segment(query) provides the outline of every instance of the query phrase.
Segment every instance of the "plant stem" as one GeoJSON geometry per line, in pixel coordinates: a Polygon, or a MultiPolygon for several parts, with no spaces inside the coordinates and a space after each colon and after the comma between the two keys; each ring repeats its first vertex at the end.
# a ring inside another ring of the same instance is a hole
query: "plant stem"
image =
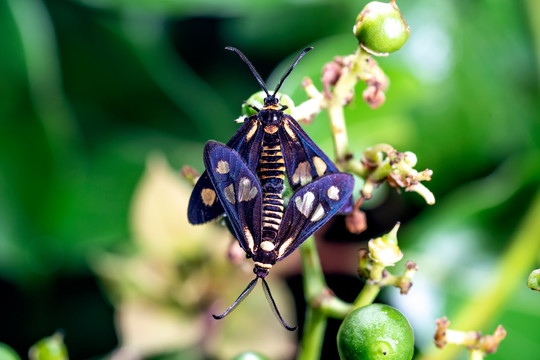
{"type": "Polygon", "coordinates": [[[314,237],[312,236],[305,241],[300,248],[301,257],[302,261],[304,289],[307,309],[306,310],[306,318],[300,345],[300,351],[297,360],[319,360],[326,327],[327,316],[319,309],[313,308],[313,301],[317,298],[319,294],[323,294],[327,289],[318,254],[314,237]]]}
{"type": "Polygon", "coordinates": [[[327,317],[319,310],[308,305],[306,312],[306,318],[300,347],[300,351],[297,360],[316,360],[320,359],[321,352],[326,326],[327,317]]]}
{"type": "Polygon", "coordinates": [[[381,289],[379,285],[372,283],[368,280],[355,300],[353,304],[353,308],[356,309],[373,303],[375,299],[378,295],[381,289]]]}
{"type": "Polygon", "coordinates": [[[335,155],[338,163],[343,164],[349,151],[347,134],[344,113],[344,107],[352,95],[355,87],[362,73],[365,69],[365,58],[370,56],[366,52],[359,48],[354,54],[349,57],[350,61],[349,66],[344,67],[343,71],[332,92],[332,96],[328,101],[327,109],[329,117],[335,148],[335,155]]]}
{"type": "Polygon", "coordinates": [[[312,236],[305,241],[300,248],[303,270],[303,275],[305,296],[308,301],[313,300],[320,294],[324,292],[327,287],[322,270],[314,237],[312,236]]]}
{"type": "Polygon", "coordinates": [[[330,102],[327,109],[330,121],[332,135],[333,137],[335,149],[335,156],[338,163],[342,163],[346,157],[349,151],[348,148],[348,140],[345,121],[343,105],[340,98],[334,97],[330,102]]]}
{"type": "Polygon", "coordinates": [[[352,304],[346,302],[340,299],[334,295],[330,295],[325,297],[318,308],[328,317],[336,319],[343,319],[354,309],[352,304]]]}
{"type": "Polygon", "coordinates": [[[469,360],[480,360],[484,359],[484,354],[483,350],[477,349],[471,349],[469,352],[469,360]]]}

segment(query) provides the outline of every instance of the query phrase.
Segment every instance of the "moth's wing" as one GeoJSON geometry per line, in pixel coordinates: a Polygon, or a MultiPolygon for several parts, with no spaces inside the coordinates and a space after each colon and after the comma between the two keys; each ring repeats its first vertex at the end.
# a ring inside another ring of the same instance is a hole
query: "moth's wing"
{"type": "Polygon", "coordinates": [[[250,169],[255,173],[257,168],[262,148],[261,144],[264,134],[263,128],[260,122],[257,114],[250,116],[242,126],[229,141],[226,145],[237,152],[250,169]]]}
{"type": "Polygon", "coordinates": [[[254,172],[249,169],[247,165],[236,151],[220,143],[210,140],[206,145],[204,151],[204,161],[208,176],[225,211],[234,230],[236,236],[241,246],[249,255],[253,256],[255,250],[260,244],[262,233],[262,224],[261,220],[262,208],[262,190],[258,179],[254,172]]]}
{"type": "Polygon", "coordinates": [[[223,207],[218,199],[215,191],[207,172],[205,170],[195,185],[191,194],[188,206],[188,221],[192,224],[201,224],[212,220],[224,213],[223,207]]]}
{"type": "Polygon", "coordinates": [[[336,214],[351,197],[354,186],[354,180],[351,174],[343,173],[337,173],[323,176],[304,186],[293,195],[287,207],[280,226],[277,237],[277,261],[281,260],[286,257],[302,244],[311,235],[327,222],[330,218],[336,214]]]}
{"type": "MultiPolygon", "coordinates": [[[[328,174],[338,173],[339,169],[336,166],[328,157],[313,141],[302,128],[295,119],[288,115],[284,114],[282,125],[279,130],[279,134],[283,150],[283,155],[288,178],[291,186],[295,190],[304,185],[309,184],[312,180],[328,174]]],[[[353,200],[350,196],[339,213],[347,213],[351,211],[353,207],[353,200]]]]}
{"type": "MultiPolygon", "coordinates": [[[[220,202],[217,200],[214,188],[206,171],[205,171],[196,183],[191,195],[188,206],[188,219],[191,224],[201,224],[210,221],[223,214],[224,210],[220,202]]],[[[227,143],[228,147],[237,151],[240,156],[247,164],[249,169],[256,171],[261,150],[261,145],[263,134],[260,124],[256,115],[250,117],[227,143]]]]}

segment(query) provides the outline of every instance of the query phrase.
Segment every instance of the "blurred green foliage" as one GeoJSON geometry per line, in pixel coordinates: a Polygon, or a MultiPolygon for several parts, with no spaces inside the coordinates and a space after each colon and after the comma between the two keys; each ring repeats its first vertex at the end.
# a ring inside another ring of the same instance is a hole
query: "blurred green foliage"
{"type": "MultiPolygon", "coordinates": [[[[66,328],[66,343],[74,359],[112,352],[115,341],[106,304],[97,290],[87,263],[88,256],[103,249],[131,247],[128,219],[130,200],[150,151],[162,151],[175,169],[187,163],[202,171],[202,149],[208,138],[226,142],[238,127],[232,120],[239,116],[242,101],[258,90],[256,82],[236,56],[222,49],[229,44],[242,50],[265,78],[283,60],[268,79],[271,88],[298,50],[310,44],[316,49],[303,59],[281,90],[298,104],[307,98],[299,86],[304,75],[312,78],[320,89],[320,68],[335,56],[349,54],[357,47],[351,29],[365,2],[338,1],[160,0],[0,0],[0,263],[0,319],[0,338],[21,353],[37,340],[59,328],[66,328]],[[72,296],[68,307],[58,305],[67,284],[77,284],[77,295],[85,294],[81,285],[90,284],[94,297],[72,296]],[[80,314],[89,308],[97,315],[83,327],[67,320],[67,314],[80,314]]],[[[388,231],[396,220],[406,219],[400,243],[409,248],[424,275],[409,295],[403,312],[410,318],[421,348],[428,348],[435,317],[452,314],[490,273],[506,249],[540,184],[539,21],[533,20],[540,12],[536,1],[503,2],[492,0],[464,1],[421,0],[398,3],[412,31],[409,40],[399,52],[379,61],[391,80],[385,105],[373,111],[358,96],[346,111],[350,143],[357,155],[367,147],[380,142],[417,153],[420,168],[430,167],[435,173],[428,187],[436,194],[437,204],[427,209],[416,194],[404,194],[397,200],[382,188],[378,202],[370,205],[374,213],[390,197],[393,207],[383,207],[385,215],[369,224],[378,234],[388,231]]],[[[509,335],[491,359],[533,359],[540,351],[536,335],[540,329],[538,294],[527,289],[525,273],[522,287],[513,294],[487,331],[501,322],[509,335]]],[[[305,130],[329,153],[333,152],[327,119],[323,113],[305,130]]]]}

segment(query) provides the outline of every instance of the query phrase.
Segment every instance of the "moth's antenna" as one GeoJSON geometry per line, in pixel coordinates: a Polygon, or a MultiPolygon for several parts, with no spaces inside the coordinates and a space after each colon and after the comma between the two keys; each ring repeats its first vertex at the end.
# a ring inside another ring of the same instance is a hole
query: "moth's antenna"
{"type": "Polygon", "coordinates": [[[262,88],[269,97],[270,95],[267,89],[265,84],[261,77],[258,73],[254,67],[244,54],[239,50],[233,47],[225,47],[226,50],[228,50],[236,52],[248,67],[259,83],[262,88]]]}
{"type": "Polygon", "coordinates": [[[271,294],[270,289],[265,279],[263,277],[262,280],[264,292],[268,300],[272,306],[272,311],[273,309],[274,313],[278,319],[287,330],[292,331],[296,330],[297,328],[296,326],[292,327],[286,323],[282,316],[281,315],[273,298],[271,294]]]}
{"type": "Polygon", "coordinates": [[[212,315],[214,318],[218,320],[223,318],[226,316],[240,304],[251,292],[254,288],[257,282],[258,278],[257,276],[254,280],[252,280],[246,288],[234,302],[231,306],[220,315],[212,315]]]}
{"type": "Polygon", "coordinates": [[[274,92],[273,96],[275,96],[278,91],[282,85],[285,79],[287,78],[301,58],[309,51],[313,49],[313,47],[308,47],[303,50],[292,64],[288,70],[282,77],[279,83],[274,92]]]}

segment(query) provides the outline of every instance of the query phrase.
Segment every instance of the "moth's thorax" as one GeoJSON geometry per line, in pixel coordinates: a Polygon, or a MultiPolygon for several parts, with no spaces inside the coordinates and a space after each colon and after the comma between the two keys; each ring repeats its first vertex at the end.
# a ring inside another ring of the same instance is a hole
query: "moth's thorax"
{"type": "Polygon", "coordinates": [[[266,108],[266,107],[259,111],[258,115],[259,119],[263,125],[263,126],[272,125],[279,126],[283,120],[284,114],[283,116],[283,111],[277,108],[266,108]]]}

